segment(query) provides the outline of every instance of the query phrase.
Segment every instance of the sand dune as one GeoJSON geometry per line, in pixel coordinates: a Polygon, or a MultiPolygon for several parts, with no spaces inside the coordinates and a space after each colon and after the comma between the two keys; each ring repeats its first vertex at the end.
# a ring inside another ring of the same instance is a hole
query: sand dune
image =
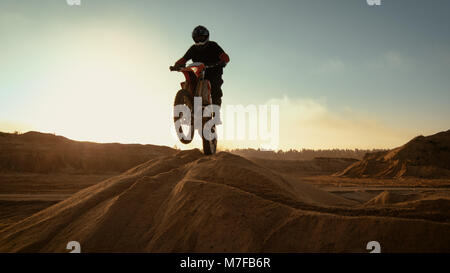
{"type": "Polygon", "coordinates": [[[417,194],[403,194],[393,193],[388,191],[384,191],[378,195],[367,202],[366,201],[366,205],[389,205],[416,200],[418,200],[424,197],[424,195],[419,193],[417,194]]]}
{"type": "Polygon", "coordinates": [[[148,161],[129,170],[122,174],[80,191],[69,198],[0,231],[0,252],[66,252],[66,244],[70,241],[80,241],[83,252],[294,252],[302,251],[366,252],[365,245],[374,239],[381,243],[384,252],[408,251],[450,251],[450,224],[445,221],[431,221],[420,218],[412,219],[393,217],[392,211],[383,211],[354,208],[351,201],[305,184],[300,181],[291,181],[276,173],[239,156],[224,152],[206,158],[199,150],[190,150],[148,161]]]}
{"type": "Polygon", "coordinates": [[[30,132],[23,134],[0,133],[0,229],[6,227],[66,198],[79,190],[95,184],[105,179],[119,174],[130,168],[154,158],[174,154],[175,150],[167,147],[152,145],[126,144],[110,143],[104,144],[74,141],[61,136],[36,132],[30,132]]]}
{"type": "Polygon", "coordinates": [[[440,211],[446,208],[450,209],[450,192],[440,192],[428,191],[413,193],[395,193],[388,191],[384,191],[364,204],[367,205],[377,205],[388,206],[393,205],[407,207],[407,206],[414,207],[411,205],[422,203],[427,203],[435,205],[440,204],[444,206],[438,207],[440,211]]]}
{"type": "Polygon", "coordinates": [[[368,153],[362,161],[353,164],[344,170],[336,174],[337,176],[352,177],[411,177],[436,178],[446,178],[450,177],[450,130],[442,132],[426,137],[422,136],[418,136],[402,146],[386,152],[368,153]]]}

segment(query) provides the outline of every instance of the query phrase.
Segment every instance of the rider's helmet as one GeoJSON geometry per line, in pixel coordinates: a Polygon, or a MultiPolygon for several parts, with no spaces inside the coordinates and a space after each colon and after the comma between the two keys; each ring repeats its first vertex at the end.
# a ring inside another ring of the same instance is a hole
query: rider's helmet
{"type": "Polygon", "coordinates": [[[209,32],[206,27],[200,25],[196,27],[195,27],[192,33],[192,37],[196,45],[205,45],[209,40],[209,32]]]}

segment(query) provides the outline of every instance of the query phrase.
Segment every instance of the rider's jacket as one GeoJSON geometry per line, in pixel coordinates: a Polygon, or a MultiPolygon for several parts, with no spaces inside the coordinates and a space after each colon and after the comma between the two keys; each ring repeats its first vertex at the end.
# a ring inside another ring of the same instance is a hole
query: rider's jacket
{"type": "MultiPolygon", "coordinates": [[[[192,59],[193,62],[201,62],[207,65],[212,65],[222,61],[225,63],[229,63],[229,57],[224,51],[217,43],[213,41],[209,41],[203,46],[192,45],[188,50],[183,57],[176,62],[176,64],[185,64],[188,60],[192,59]]],[[[223,68],[219,66],[214,68],[208,68],[205,73],[205,78],[210,79],[217,78],[221,76],[223,72],[223,68]]]]}

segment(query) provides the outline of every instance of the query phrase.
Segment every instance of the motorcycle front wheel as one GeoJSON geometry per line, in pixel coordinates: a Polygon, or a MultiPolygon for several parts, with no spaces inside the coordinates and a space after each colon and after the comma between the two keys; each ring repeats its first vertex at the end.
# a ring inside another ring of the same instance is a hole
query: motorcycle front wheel
{"type": "Polygon", "coordinates": [[[177,92],[175,97],[174,104],[174,119],[175,129],[179,140],[184,144],[188,144],[192,142],[195,130],[194,128],[193,103],[193,99],[190,93],[186,89],[182,89],[177,92]],[[179,110],[184,108],[185,112],[179,110]],[[182,113],[191,113],[186,115],[182,113]]]}

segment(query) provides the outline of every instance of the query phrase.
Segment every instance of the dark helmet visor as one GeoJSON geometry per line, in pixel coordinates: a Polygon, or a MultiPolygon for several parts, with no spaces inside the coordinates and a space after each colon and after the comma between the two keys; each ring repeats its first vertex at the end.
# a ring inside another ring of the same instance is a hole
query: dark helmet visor
{"type": "Polygon", "coordinates": [[[195,42],[197,43],[206,41],[207,37],[208,36],[200,35],[199,36],[195,36],[194,39],[195,42]]]}

